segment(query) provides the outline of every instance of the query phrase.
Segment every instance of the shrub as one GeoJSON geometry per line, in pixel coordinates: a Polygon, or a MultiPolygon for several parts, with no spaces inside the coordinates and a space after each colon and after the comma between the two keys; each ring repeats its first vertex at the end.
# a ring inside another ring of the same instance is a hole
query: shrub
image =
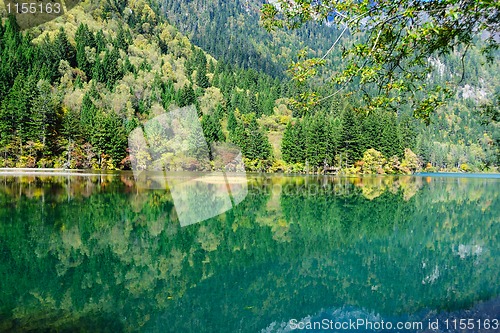
{"type": "Polygon", "coordinates": [[[412,173],[416,172],[420,170],[422,166],[422,164],[419,158],[411,149],[407,148],[406,148],[404,152],[404,157],[401,164],[401,168],[405,169],[409,172],[407,173],[412,173]]]}
{"type": "Polygon", "coordinates": [[[468,164],[464,163],[460,165],[460,170],[464,171],[465,172],[471,172],[472,170],[469,166],[468,164]]]}
{"type": "Polygon", "coordinates": [[[387,161],[384,157],[382,153],[372,148],[371,148],[364,152],[360,167],[363,174],[385,174],[384,168],[384,164],[385,165],[387,161]]]}

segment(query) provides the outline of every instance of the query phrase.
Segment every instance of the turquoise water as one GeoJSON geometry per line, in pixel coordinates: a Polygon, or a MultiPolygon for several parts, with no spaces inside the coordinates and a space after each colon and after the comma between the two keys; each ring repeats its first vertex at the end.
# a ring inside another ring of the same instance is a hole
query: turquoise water
{"type": "MultiPolygon", "coordinates": [[[[463,332],[495,332],[477,327],[478,323],[498,318],[500,286],[499,240],[500,218],[499,179],[418,176],[350,178],[316,177],[249,176],[248,195],[239,205],[223,214],[197,224],[181,227],[169,191],[136,189],[130,173],[90,176],[0,176],[0,331],[23,332],[289,332],[294,324],[320,322],[325,319],[340,322],[362,319],[373,322],[388,321],[440,322],[441,332],[458,332],[449,321],[465,317],[475,319],[476,327],[463,332]]],[[[394,332],[398,331],[358,327],[351,332],[394,332]]],[[[307,331],[345,332],[349,330],[315,328],[307,331]]],[[[400,332],[429,332],[425,327],[400,332]]]]}

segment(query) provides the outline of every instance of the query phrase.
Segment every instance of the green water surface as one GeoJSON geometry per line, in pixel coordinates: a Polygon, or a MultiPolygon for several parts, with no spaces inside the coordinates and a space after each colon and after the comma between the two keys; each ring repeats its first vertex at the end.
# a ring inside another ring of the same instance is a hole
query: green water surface
{"type": "Polygon", "coordinates": [[[420,176],[348,178],[320,177],[248,176],[248,194],[244,201],[230,211],[203,222],[182,228],[178,222],[173,201],[168,191],[136,189],[131,173],[89,176],[0,176],[0,332],[250,332],[273,331],[275,325],[338,309],[350,309],[386,318],[398,318],[425,313],[436,314],[466,310],[478,304],[496,299],[500,293],[499,248],[500,216],[499,179],[420,176]]]}

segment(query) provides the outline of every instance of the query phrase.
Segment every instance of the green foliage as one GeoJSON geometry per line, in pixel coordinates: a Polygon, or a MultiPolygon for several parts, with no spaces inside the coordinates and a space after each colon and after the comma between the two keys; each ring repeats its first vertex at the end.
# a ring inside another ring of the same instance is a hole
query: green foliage
{"type": "MultiPolygon", "coordinates": [[[[448,85],[430,84],[425,80],[432,71],[432,63],[428,59],[435,56],[448,54],[461,45],[463,54],[474,44],[474,38],[483,32],[488,36],[484,49],[493,58],[492,50],[498,49],[500,26],[497,13],[500,9],[498,2],[488,0],[463,2],[459,0],[447,0],[383,2],[348,0],[331,0],[316,2],[305,0],[290,1],[278,0],[277,3],[262,5],[262,21],[268,30],[281,29],[285,27],[296,29],[311,21],[323,22],[327,21],[345,29],[322,58],[303,59],[291,64],[294,69],[294,79],[301,81],[313,73],[311,63],[323,61],[328,54],[332,52],[344,33],[349,30],[351,37],[342,47],[343,68],[338,69],[332,80],[341,90],[352,81],[356,84],[349,88],[358,90],[357,84],[362,87],[366,103],[372,108],[383,108],[395,111],[405,105],[411,107],[415,116],[429,123],[432,113],[451,96],[448,85]]],[[[300,97],[295,100],[300,104],[304,98],[300,97]]]]}
{"type": "Polygon", "coordinates": [[[193,85],[188,85],[186,84],[181,91],[179,95],[178,104],[181,107],[192,105],[193,105],[197,102],[195,92],[192,86],[193,85]]]}
{"type": "Polygon", "coordinates": [[[230,133],[235,131],[237,126],[237,121],[234,112],[230,112],[228,118],[227,129],[230,133]]]}
{"type": "Polygon", "coordinates": [[[420,170],[421,168],[421,162],[419,158],[412,150],[407,148],[404,152],[404,157],[402,161],[401,166],[407,173],[413,173],[420,170]]]}
{"type": "Polygon", "coordinates": [[[247,135],[247,142],[242,147],[244,156],[250,159],[269,160],[271,157],[272,149],[267,136],[262,133],[259,127],[255,118],[252,118],[246,129],[247,135]]]}
{"type": "Polygon", "coordinates": [[[199,67],[197,71],[196,80],[197,85],[202,88],[208,88],[210,84],[207,76],[206,67],[199,67]]]}
{"type": "Polygon", "coordinates": [[[74,46],[70,43],[66,34],[65,30],[61,27],[58,34],[56,36],[54,43],[55,52],[57,52],[57,58],[63,60],[67,60],[72,67],[76,66],[76,50],[74,46]]]}
{"type": "Polygon", "coordinates": [[[327,141],[328,132],[327,119],[323,115],[317,114],[309,119],[305,119],[306,126],[304,127],[306,139],[305,143],[306,159],[310,167],[317,168],[326,164],[329,159],[327,157],[327,141]]]}
{"type": "Polygon", "coordinates": [[[384,157],[382,153],[372,148],[370,148],[364,152],[363,157],[360,162],[362,173],[367,174],[384,174],[384,166],[387,161],[384,157]]]}
{"type": "Polygon", "coordinates": [[[213,143],[221,142],[225,142],[225,139],[220,122],[216,117],[208,114],[202,117],[201,123],[205,137],[209,146],[213,143]]]}
{"type": "MultiPolygon", "coordinates": [[[[21,33],[13,18],[5,20],[0,29],[0,137],[2,165],[53,166],[108,168],[127,167],[126,140],[128,133],[148,119],[177,106],[195,105],[208,142],[228,140],[240,146],[251,170],[259,171],[296,172],[340,172],[345,169],[362,172],[358,164],[367,150],[376,149],[387,159],[383,172],[407,173],[419,169],[404,156],[406,147],[414,151],[418,162],[439,170],[495,170],[500,157],[496,101],[491,100],[490,96],[498,82],[492,73],[498,72],[498,65],[492,63],[489,72],[479,65],[487,60],[477,49],[469,48],[467,56],[462,58],[463,47],[441,57],[433,56],[429,60],[438,70],[425,74],[426,85],[410,91],[427,105],[422,111],[430,117],[430,125],[426,127],[414,120],[415,107],[403,106],[408,82],[412,82],[413,76],[406,78],[388,77],[391,88],[378,91],[381,75],[390,68],[373,68],[369,61],[365,67],[355,63],[372,48],[366,46],[366,32],[348,36],[348,42],[356,43],[354,55],[347,48],[344,60],[337,47],[328,51],[325,57],[319,57],[331,36],[342,31],[331,25],[316,29],[312,25],[293,31],[275,32],[272,43],[265,42],[269,36],[252,20],[257,1],[222,3],[206,2],[207,11],[194,21],[192,16],[185,18],[184,30],[198,29],[192,40],[219,56],[216,61],[163,20],[161,10],[152,3],[141,1],[119,3],[114,1],[99,5],[93,2],[82,5],[77,17],[78,27],[69,22],[60,23],[21,33]],[[460,73],[467,84],[460,88],[450,104],[433,111],[453,88],[445,83],[460,73]],[[318,85],[333,74],[338,78],[350,74],[341,85],[318,85]],[[289,68],[292,80],[283,79],[281,69],[286,62],[294,62],[289,68]],[[223,39],[227,34],[220,30],[226,22],[234,29],[234,38],[223,39]],[[355,61],[343,74],[341,65],[346,58],[355,61]],[[222,37],[201,41],[211,31],[222,37]],[[209,21],[206,29],[199,29],[201,23],[209,21]],[[238,16],[238,28],[230,22],[238,16]],[[251,10],[239,13],[247,4],[251,10]],[[252,68],[265,69],[265,73],[252,68]],[[275,157],[269,141],[273,143],[275,157]]],[[[177,22],[178,13],[201,2],[195,1],[176,4],[166,1],[163,8],[175,7],[169,15],[177,22]]],[[[384,44],[395,36],[382,32],[373,54],[388,51],[384,44]]]]}
{"type": "Polygon", "coordinates": [[[207,76],[207,59],[204,52],[202,50],[198,50],[200,51],[195,52],[195,57],[194,64],[196,67],[197,72],[196,77],[196,82],[198,86],[204,89],[208,88],[211,85],[207,76]]]}
{"type": "MultiPolygon", "coordinates": [[[[250,114],[242,119],[237,119],[234,115],[230,116],[230,121],[228,125],[229,135],[229,140],[241,148],[243,155],[247,160],[252,161],[252,160],[257,162],[260,160],[266,161],[271,159],[272,155],[272,148],[267,137],[259,127],[254,114],[250,114]],[[232,116],[235,118],[231,120],[232,116]]],[[[261,168],[259,165],[259,171],[261,168]]],[[[253,164],[253,162],[248,163],[253,164]]]]}
{"type": "Polygon", "coordinates": [[[363,150],[362,135],[360,119],[360,114],[351,108],[346,108],[341,116],[342,129],[339,140],[341,156],[342,161],[347,165],[352,165],[362,157],[363,150]]]}
{"type": "Polygon", "coordinates": [[[306,161],[306,142],[302,127],[302,123],[300,121],[296,121],[295,124],[289,123],[288,124],[285,130],[283,137],[281,149],[283,158],[286,163],[292,164],[306,161]]]}

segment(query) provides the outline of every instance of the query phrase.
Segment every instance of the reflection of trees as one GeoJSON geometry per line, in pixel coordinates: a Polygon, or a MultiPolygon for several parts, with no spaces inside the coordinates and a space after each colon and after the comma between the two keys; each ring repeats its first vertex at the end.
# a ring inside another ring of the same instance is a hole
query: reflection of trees
{"type": "Polygon", "coordinates": [[[0,274],[3,278],[0,287],[0,330],[15,331],[50,328],[60,330],[82,329],[89,331],[188,331],[211,332],[258,331],[271,322],[303,317],[320,309],[348,304],[369,309],[377,303],[377,310],[390,314],[418,311],[424,307],[438,309],[461,306],[498,294],[498,219],[499,203],[495,180],[418,179],[413,177],[328,179],[321,177],[290,177],[250,178],[249,193],[246,199],[234,209],[216,218],[182,229],[176,219],[170,194],[160,191],[137,191],[127,185],[127,178],[105,177],[100,181],[72,178],[69,184],[62,178],[28,182],[23,179],[11,180],[0,185],[0,274]],[[368,187],[379,193],[376,197],[363,197],[363,189],[368,187]],[[249,326],[240,327],[242,320],[249,326]],[[439,277],[432,278],[437,269],[439,277]]]}
{"type": "Polygon", "coordinates": [[[75,198],[88,197],[105,189],[108,191],[112,189],[118,191],[126,191],[132,188],[134,179],[132,173],[122,172],[123,173],[91,174],[77,172],[65,175],[39,175],[11,176],[0,176],[0,195],[4,194],[14,198],[18,198],[22,197],[46,199],[56,202],[67,201],[75,198]]]}

